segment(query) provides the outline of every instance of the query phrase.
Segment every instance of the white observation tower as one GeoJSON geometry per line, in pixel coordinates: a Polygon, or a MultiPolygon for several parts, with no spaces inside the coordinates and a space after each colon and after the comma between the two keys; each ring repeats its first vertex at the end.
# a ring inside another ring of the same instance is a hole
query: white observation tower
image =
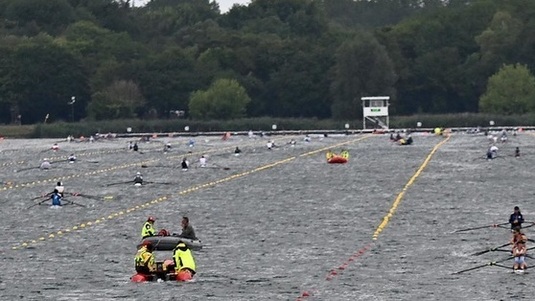
{"type": "Polygon", "coordinates": [[[388,109],[390,96],[374,96],[372,97],[362,97],[363,117],[363,129],[372,128],[376,129],[376,128],[380,127],[383,129],[389,129],[389,113],[388,109]],[[367,126],[367,124],[372,126],[367,126]]]}

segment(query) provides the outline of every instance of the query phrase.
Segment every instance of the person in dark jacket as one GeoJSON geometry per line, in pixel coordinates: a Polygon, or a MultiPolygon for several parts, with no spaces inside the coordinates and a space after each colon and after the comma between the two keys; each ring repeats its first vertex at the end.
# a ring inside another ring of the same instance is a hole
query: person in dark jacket
{"type": "Polygon", "coordinates": [[[521,226],[524,221],[523,215],[522,214],[518,206],[515,206],[514,209],[514,213],[510,215],[509,222],[511,225],[511,229],[521,229],[521,226]]]}
{"type": "Polygon", "coordinates": [[[189,218],[185,216],[182,219],[181,223],[182,227],[182,232],[177,236],[189,239],[196,240],[197,238],[195,234],[194,230],[192,226],[189,222],[189,218]]]}

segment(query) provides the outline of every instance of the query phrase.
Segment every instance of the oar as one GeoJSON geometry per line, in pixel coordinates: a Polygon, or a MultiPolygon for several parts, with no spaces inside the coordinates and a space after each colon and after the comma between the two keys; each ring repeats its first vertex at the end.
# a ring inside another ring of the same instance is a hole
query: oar
{"type": "Polygon", "coordinates": [[[51,193],[48,193],[48,194],[32,198],[31,200],[33,201],[39,199],[50,196],[51,193]]]}
{"type": "Polygon", "coordinates": [[[224,170],[230,170],[230,168],[228,167],[224,167],[219,165],[215,163],[213,163],[216,167],[224,170]]]}
{"type": "Polygon", "coordinates": [[[91,199],[97,200],[101,200],[103,198],[101,197],[89,195],[78,193],[70,193],[71,196],[78,196],[91,199]]]}
{"type": "Polygon", "coordinates": [[[488,252],[495,251],[500,251],[499,248],[501,248],[511,244],[512,243],[507,243],[505,244],[504,244],[500,246],[493,248],[492,248],[482,251],[472,254],[472,256],[476,256],[484,254],[488,252]]]}
{"type": "Polygon", "coordinates": [[[173,166],[155,165],[149,166],[144,164],[142,164],[141,167],[144,168],[154,167],[159,168],[177,168],[173,166]]]}
{"type": "Polygon", "coordinates": [[[154,182],[146,181],[143,183],[150,184],[155,184],[168,185],[172,185],[176,183],[164,182],[154,182]]]}
{"type": "Polygon", "coordinates": [[[35,206],[40,205],[49,200],[50,199],[47,199],[43,200],[28,207],[26,208],[29,209],[35,206]]]}
{"type": "Polygon", "coordinates": [[[34,169],[39,169],[40,167],[40,166],[38,167],[32,167],[24,168],[16,170],[14,171],[17,172],[24,171],[34,169]]]}
{"type": "Polygon", "coordinates": [[[65,160],[52,161],[48,162],[51,164],[62,163],[68,162],[68,159],[63,159],[65,160]]]}
{"type": "Polygon", "coordinates": [[[86,208],[87,206],[85,205],[76,203],[72,201],[66,200],[62,200],[66,202],[66,204],[76,205],[82,207],[86,208]]]}
{"type": "Polygon", "coordinates": [[[465,232],[468,231],[487,228],[493,227],[494,228],[509,224],[507,221],[507,223],[495,224],[488,225],[476,227],[461,229],[453,231],[453,233],[465,232]]]}
{"type": "Polygon", "coordinates": [[[106,186],[110,186],[124,184],[128,184],[134,182],[132,181],[125,181],[127,182],[122,182],[114,183],[106,184],[106,186]]]}
{"type": "Polygon", "coordinates": [[[535,222],[530,222],[530,225],[526,226],[522,226],[522,229],[532,227],[535,225],[535,222]]]}
{"type": "Polygon", "coordinates": [[[455,274],[459,274],[474,270],[482,268],[488,266],[497,266],[497,263],[500,263],[511,259],[515,257],[513,257],[511,256],[504,259],[496,261],[489,262],[485,264],[477,266],[467,269],[452,273],[455,274]]]}

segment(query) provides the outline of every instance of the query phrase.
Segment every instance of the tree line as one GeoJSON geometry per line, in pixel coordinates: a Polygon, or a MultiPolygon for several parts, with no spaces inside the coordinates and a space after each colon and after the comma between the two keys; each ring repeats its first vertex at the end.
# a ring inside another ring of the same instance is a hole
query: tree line
{"type": "Polygon", "coordinates": [[[530,71],[535,65],[535,1],[515,0],[376,0],[368,1],[346,0],[254,0],[247,6],[237,5],[223,15],[216,2],[208,0],[151,0],[145,7],[132,7],[129,0],[5,0],[0,2],[0,123],[32,123],[63,120],[138,118],[159,118],[226,119],[242,117],[306,117],[342,119],[359,118],[362,114],[360,96],[391,95],[391,110],[394,114],[480,112],[515,114],[535,111],[534,79],[530,71]]]}

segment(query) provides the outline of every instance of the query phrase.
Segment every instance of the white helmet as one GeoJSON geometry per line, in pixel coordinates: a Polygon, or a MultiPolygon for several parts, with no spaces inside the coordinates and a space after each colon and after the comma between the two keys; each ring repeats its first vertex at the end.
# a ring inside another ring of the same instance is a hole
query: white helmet
{"type": "Polygon", "coordinates": [[[137,172],[136,175],[141,175],[141,173],[139,172],[137,172]]]}

